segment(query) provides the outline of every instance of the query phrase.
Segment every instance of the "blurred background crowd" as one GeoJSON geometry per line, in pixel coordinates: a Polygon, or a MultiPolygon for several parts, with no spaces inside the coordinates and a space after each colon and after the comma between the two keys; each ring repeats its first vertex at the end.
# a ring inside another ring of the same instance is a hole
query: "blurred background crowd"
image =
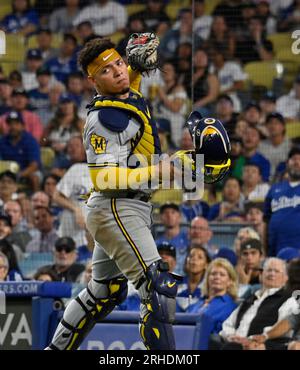
{"type": "MultiPolygon", "coordinates": [[[[157,121],[163,152],[172,153],[179,149],[193,149],[193,143],[184,122],[193,108],[207,117],[216,117],[223,122],[232,143],[230,174],[220,183],[205,186],[204,198],[200,201],[187,200],[181,189],[155,190],[152,199],[154,207],[152,230],[160,253],[174,272],[184,275],[184,281],[179,287],[177,311],[203,314],[207,324],[203,338],[203,348],[208,348],[208,334],[218,334],[211,345],[218,347],[267,348],[266,336],[260,336],[253,342],[247,337],[268,332],[274,324],[283,322],[286,330],[274,328],[276,344],[298,348],[299,315],[292,314],[297,302],[291,293],[300,289],[300,48],[296,40],[300,37],[300,0],[294,0],[151,0],[147,1],[73,0],[0,0],[0,29],[6,33],[6,55],[0,55],[0,281],[18,281],[25,279],[74,282],[74,292],[91,279],[91,257],[94,246],[84,221],[84,201],[80,196],[89,192],[91,186],[81,135],[86,116],[86,106],[95,94],[93,87],[77,67],[77,54],[86,41],[96,37],[111,37],[121,55],[126,59],[125,49],[129,35],[135,32],[155,32],[160,38],[160,69],[143,80],[141,89],[157,121]]],[[[128,299],[117,309],[139,310],[139,301],[134,288],[130,287],[128,299]]]]}

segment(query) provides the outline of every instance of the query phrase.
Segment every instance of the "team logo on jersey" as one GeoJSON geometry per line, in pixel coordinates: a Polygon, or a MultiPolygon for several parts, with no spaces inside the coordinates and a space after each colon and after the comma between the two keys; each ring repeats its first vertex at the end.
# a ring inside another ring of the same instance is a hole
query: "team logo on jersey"
{"type": "Polygon", "coordinates": [[[94,150],[95,154],[102,154],[106,152],[106,150],[107,142],[105,138],[96,134],[92,134],[90,138],[90,142],[94,150]]]}

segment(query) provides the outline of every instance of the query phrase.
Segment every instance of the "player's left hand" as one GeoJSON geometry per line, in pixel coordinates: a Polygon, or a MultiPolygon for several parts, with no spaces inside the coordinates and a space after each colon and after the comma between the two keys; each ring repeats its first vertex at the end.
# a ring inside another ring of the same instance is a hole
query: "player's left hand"
{"type": "Polygon", "coordinates": [[[158,59],[157,50],[159,43],[159,39],[155,34],[151,32],[152,33],[135,33],[131,35],[128,41],[126,48],[126,53],[128,62],[132,69],[138,71],[142,73],[157,69],[158,65],[158,59]]]}

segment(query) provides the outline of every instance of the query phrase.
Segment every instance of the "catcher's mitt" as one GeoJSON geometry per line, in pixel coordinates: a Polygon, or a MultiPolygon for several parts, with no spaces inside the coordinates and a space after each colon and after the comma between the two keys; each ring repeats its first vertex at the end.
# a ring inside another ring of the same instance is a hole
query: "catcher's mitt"
{"type": "Polygon", "coordinates": [[[128,62],[132,69],[141,72],[146,72],[154,70],[158,67],[158,63],[157,48],[159,44],[159,40],[157,36],[153,33],[135,33],[130,36],[126,49],[126,53],[128,62]]]}

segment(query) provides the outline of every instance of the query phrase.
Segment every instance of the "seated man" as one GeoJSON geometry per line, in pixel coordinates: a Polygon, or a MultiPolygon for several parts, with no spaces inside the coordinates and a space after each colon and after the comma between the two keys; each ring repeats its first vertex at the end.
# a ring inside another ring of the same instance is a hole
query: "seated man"
{"type": "Polygon", "coordinates": [[[25,131],[23,119],[20,113],[13,111],[8,114],[6,120],[8,127],[8,134],[4,135],[0,140],[0,157],[4,160],[15,161],[20,165],[19,180],[25,180],[29,182],[33,191],[37,190],[39,186],[39,181],[38,170],[41,164],[40,153],[40,148],[38,143],[34,137],[29,133],[25,131]]]}
{"type": "Polygon", "coordinates": [[[250,340],[246,337],[267,332],[275,323],[289,316],[298,305],[295,299],[291,296],[291,292],[283,287],[287,281],[287,274],[285,262],[276,258],[271,258],[265,261],[262,276],[262,289],[254,293],[241,304],[229,317],[222,325],[222,330],[219,336],[212,338],[210,345],[210,349],[235,349],[240,350],[246,348],[250,340]]]}
{"type": "Polygon", "coordinates": [[[78,277],[85,269],[84,265],[79,264],[75,262],[77,257],[76,248],[74,240],[68,237],[63,237],[56,240],[55,244],[54,259],[54,264],[47,266],[50,271],[55,271],[58,276],[59,281],[76,282],[78,277]]]}

